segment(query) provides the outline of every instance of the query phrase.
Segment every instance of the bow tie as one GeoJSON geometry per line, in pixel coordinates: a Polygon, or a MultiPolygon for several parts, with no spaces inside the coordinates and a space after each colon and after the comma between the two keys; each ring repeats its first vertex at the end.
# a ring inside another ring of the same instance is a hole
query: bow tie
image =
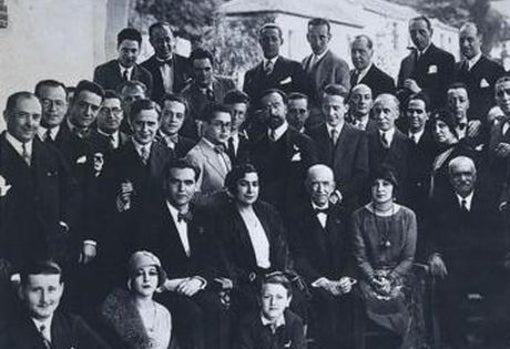
{"type": "Polygon", "coordinates": [[[172,65],[172,60],[171,58],[163,61],[158,59],[157,62],[159,66],[164,66],[166,64],[171,67],[172,65]]]}
{"type": "Polygon", "coordinates": [[[184,214],[179,212],[177,218],[178,222],[186,221],[184,222],[189,223],[192,219],[192,215],[191,211],[186,212],[188,213],[184,213],[184,214]]]}
{"type": "Polygon", "coordinates": [[[328,214],[329,208],[314,208],[314,212],[316,215],[321,213],[328,214]]]}

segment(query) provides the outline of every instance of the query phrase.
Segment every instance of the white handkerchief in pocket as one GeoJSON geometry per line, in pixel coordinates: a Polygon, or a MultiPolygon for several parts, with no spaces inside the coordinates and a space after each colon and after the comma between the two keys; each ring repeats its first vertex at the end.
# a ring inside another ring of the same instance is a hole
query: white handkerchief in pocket
{"type": "Polygon", "coordinates": [[[486,88],[490,86],[488,82],[484,77],[480,82],[480,88],[486,88]]]}
{"type": "Polygon", "coordinates": [[[294,154],[291,159],[291,162],[297,162],[302,160],[301,155],[301,154],[302,153],[298,152],[294,154]]]}
{"type": "Polygon", "coordinates": [[[436,74],[438,71],[437,65],[430,65],[428,68],[428,74],[436,74]]]}
{"type": "Polygon", "coordinates": [[[292,82],[292,78],[290,76],[281,81],[280,82],[279,84],[281,85],[288,84],[292,82]]]}

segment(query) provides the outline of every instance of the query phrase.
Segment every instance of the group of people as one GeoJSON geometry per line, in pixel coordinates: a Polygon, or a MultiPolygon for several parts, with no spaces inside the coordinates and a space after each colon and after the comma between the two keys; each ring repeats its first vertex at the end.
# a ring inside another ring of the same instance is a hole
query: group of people
{"type": "Polygon", "coordinates": [[[306,38],[313,52],[299,63],[281,56],[282,28],[270,22],[258,30],[264,60],[246,72],[242,91],[231,80],[215,75],[215,59],[209,51],[197,47],[187,59],[174,53],[175,39],[170,25],[164,21],[151,25],[148,36],[155,55],[138,65],[142,36],[131,27],[118,33],[118,57],[95,68],[93,81],[81,80],[73,89],[55,80],[41,80],[31,92],[16,92],[7,99],[4,112],[7,129],[0,137],[0,348],[180,348],[185,349],[274,348],[411,348],[418,317],[414,263],[419,260],[435,281],[442,348],[467,348],[474,340],[467,320],[468,300],[480,299],[491,318],[478,334],[486,343],[508,340],[498,330],[510,313],[501,303],[510,266],[507,241],[510,188],[510,78],[500,65],[480,53],[482,37],[474,23],[464,23],[459,32],[462,61],[431,43],[433,29],[428,18],[421,16],[409,20],[409,33],[415,48],[402,61],[397,81],[373,64],[374,44],[368,35],[357,35],[350,46],[353,70],[330,50],[330,22],[320,18],[310,19],[306,38]],[[385,336],[371,343],[363,333],[373,328],[385,336]]]}

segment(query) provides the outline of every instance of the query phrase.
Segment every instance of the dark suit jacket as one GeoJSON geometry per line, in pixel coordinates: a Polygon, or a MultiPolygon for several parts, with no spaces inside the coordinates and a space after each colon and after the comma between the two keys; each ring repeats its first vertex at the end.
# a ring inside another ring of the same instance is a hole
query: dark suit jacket
{"type": "Polygon", "coordinates": [[[432,201],[427,217],[427,235],[429,239],[429,253],[439,253],[445,263],[448,270],[448,278],[465,277],[472,277],[472,273],[478,271],[474,279],[475,283],[483,284],[482,280],[485,280],[484,274],[489,274],[488,279],[493,278],[495,273],[501,268],[504,255],[507,251],[507,243],[495,205],[495,199],[476,187],[471,205],[471,209],[468,213],[462,212],[457,198],[453,190],[446,191],[432,201]]]}
{"type": "MultiPolygon", "coordinates": [[[[110,348],[84,321],[81,317],[56,311],[54,314],[51,326],[51,349],[92,348],[103,349],[110,348]]],[[[24,316],[23,318],[9,325],[0,336],[0,348],[6,348],[33,349],[45,349],[40,333],[33,322],[28,316],[24,316]]]]}
{"type": "MultiPolygon", "coordinates": [[[[172,58],[173,82],[172,88],[174,93],[180,93],[189,81],[191,76],[191,68],[188,59],[175,53],[172,58]]],[[[161,76],[160,65],[155,55],[154,55],[139,65],[151,73],[153,81],[153,87],[151,97],[151,99],[159,103],[162,99],[165,93],[162,75],[161,76]]]]}
{"type": "MultiPolygon", "coordinates": [[[[383,164],[389,165],[396,170],[397,180],[401,183],[405,183],[407,175],[408,168],[407,164],[409,148],[409,142],[407,136],[397,129],[395,131],[393,139],[389,149],[385,149],[382,145],[379,132],[378,130],[368,135],[369,153],[369,164],[370,172],[373,173],[383,164]]],[[[403,195],[403,193],[399,191],[399,195],[403,195]]]]}
{"type": "Polygon", "coordinates": [[[368,164],[368,144],[365,132],[357,129],[353,126],[345,122],[339,135],[335,146],[331,143],[326,124],[309,131],[309,134],[315,142],[317,146],[319,157],[319,162],[323,163],[331,167],[334,171],[337,187],[343,195],[354,197],[356,200],[359,193],[360,194],[365,186],[369,171],[368,164]]]}
{"type": "MultiPolygon", "coordinates": [[[[109,156],[111,156],[114,150],[112,146],[108,137],[98,132],[97,129],[93,129],[90,133],[86,140],[89,142],[92,148],[93,152],[100,152],[109,156]]],[[[129,136],[120,130],[119,135],[119,148],[125,144],[129,141],[129,136]]]]}
{"type": "Polygon", "coordinates": [[[470,102],[470,106],[468,113],[470,119],[478,119],[484,121],[490,108],[495,105],[494,96],[494,89],[495,83],[505,72],[502,66],[482,55],[479,61],[468,71],[466,63],[462,62],[455,63],[455,68],[454,81],[463,82],[467,86],[470,102]]]}
{"type": "Polygon", "coordinates": [[[430,173],[433,159],[436,152],[436,146],[428,129],[426,128],[422,136],[417,144],[409,140],[408,165],[408,170],[407,179],[404,185],[404,191],[405,197],[401,198],[403,203],[417,213],[418,218],[421,218],[424,209],[427,201],[429,189],[430,173]]]}
{"type": "Polygon", "coordinates": [[[70,170],[60,153],[54,147],[44,144],[37,137],[33,141],[31,164],[30,168],[7,140],[4,133],[0,138],[0,174],[11,187],[7,194],[0,198],[0,256],[6,258],[16,268],[29,258],[46,258],[53,257],[64,264],[77,255],[72,256],[75,235],[79,219],[81,198],[78,191],[76,182],[71,175],[70,170]],[[59,225],[60,220],[64,222],[71,228],[70,233],[63,232],[59,225]]]}
{"type": "Polygon", "coordinates": [[[401,62],[397,86],[399,99],[403,102],[408,98],[411,92],[403,87],[404,81],[409,78],[414,79],[422,90],[428,94],[431,100],[431,110],[446,105],[446,93],[448,85],[453,81],[454,59],[453,55],[431,44],[423,56],[417,61],[417,52],[414,50],[406,57],[401,62]]]}
{"type": "Polygon", "coordinates": [[[347,63],[329,50],[309,71],[309,67],[313,54],[308,56],[303,59],[302,64],[303,69],[306,75],[307,81],[310,87],[310,97],[311,101],[315,106],[320,108],[322,99],[323,88],[329,84],[339,84],[344,86],[348,90],[350,89],[349,68],[347,63]]]}
{"type": "Polygon", "coordinates": [[[198,120],[203,120],[206,116],[207,110],[210,105],[214,103],[222,103],[227,92],[235,88],[235,85],[232,80],[220,77],[214,77],[212,89],[213,87],[214,100],[210,100],[205,94],[201,92],[198,86],[194,83],[192,83],[183,89],[181,93],[183,97],[187,100],[189,107],[189,111],[187,114],[182,127],[179,133],[193,139],[198,139],[198,132],[195,121],[198,120]]]}
{"type": "Polygon", "coordinates": [[[261,198],[266,201],[276,206],[285,215],[288,205],[296,199],[299,200],[306,197],[304,189],[304,181],[307,169],[318,161],[316,146],[314,141],[308,136],[300,133],[291,127],[288,129],[277,142],[270,141],[267,132],[257,139],[253,141],[251,145],[250,156],[251,161],[258,170],[261,187],[261,198]]]}
{"type": "MultiPolygon", "coordinates": [[[[94,72],[93,81],[99,84],[106,90],[116,90],[119,85],[123,83],[120,67],[117,59],[114,59],[96,67],[94,72]]],[[[130,79],[142,82],[147,88],[147,95],[150,97],[153,86],[153,79],[151,73],[144,68],[137,64],[135,64],[132,71],[130,79]]]]}
{"type": "Polygon", "coordinates": [[[287,234],[282,219],[274,207],[260,200],[254,204],[254,210],[263,227],[270,245],[270,260],[271,266],[269,270],[262,269],[257,266],[255,254],[246,226],[234,203],[230,202],[224,205],[221,211],[215,221],[215,236],[219,238],[221,242],[223,269],[234,282],[234,287],[251,283],[250,274],[253,273],[257,276],[262,276],[266,273],[274,271],[283,271],[290,270],[292,264],[290,258],[287,240],[287,234]]]}
{"type": "Polygon", "coordinates": [[[196,142],[194,141],[190,138],[184,136],[178,135],[178,140],[176,144],[174,149],[170,148],[167,144],[165,140],[160,133],[162,131],[158,132],[156,136],[156,140],[160,142],[167,147],[174,153],[174,157],[178,158],[182,158],[186,156],[189,151],[196,145],[196,142]]]}
{"type": "Polygon", "coordinates": [[[236,344],[235,348],[242,349],[304,349],[307,347],[303,322],[300,317],[288,310],[284,312],[285,322],[285,326],[278,327],[274,335],[271,329],[263,325],[261,319],[259,310],[248,314],[243,317],[237,330],[236,344]]]}
{"type": "Polygon", "coordinates": [[[168,274],[169,278],[177,278],[197,276],[203,277],[211,286],[216,273],[218,261],[216,257],[217,251],[217,236],[213,237],[211,233],[209,219],[206,212],[197,207],[191,207],[192,218],[188,225],[188,236],[190,247],[190,257],[186,254],[176,227],[165,200],[163,200],[144,211],[144,227],[138,231],[136,242],[137,248],[153,252],[160,258],[163,268],[168,274]]]}
{"type": "Polygon", "coordinates": [[[264,71],[263,62],[260,63],[253,68],[247,71],[245,75],[244,82],[243,91],[247,93],[255,104],[258,104],[260,96],[263,91],[272,88],[277,88],[286,93],[293,92],[300,92],[308,94],[310,89],[308,87],[305,74],[301,66],[301,64],[295,61],[279,56],[274,65],[273,71],[270,75],[266,75],[264,71]]]}
{"type": "Polygon", "coordinates": [[[326,228],[322,227],[310,202],[299,206],[293,212],[293,219],[289,234],[291,238],[289,238],[292,254],[295,260],[297,272],[305,278],[309,285],[321,277],[325,277],[331,280],[337,280],[352,273],[352,258],[350,236],[348,230],[348,214],[344,207],[337,205],[330,206],[326,222],[326,228]]]}
{"type": "MultiPolygon", "coordinates": [[[[396,92],[395,83],[393,78],[381,70],[373,64],[372,65],[365,76],[364,76],[358,84],[362,83],[366,85],[371,88],[372,92],[372,97],[375,99],[379,94],[384,93],[395,94],[396,92]]],[[[351,88],[355,86],[356,84],[353,76],[356,70],[351,70],[350,75],[350,80],[351,88]]]]}

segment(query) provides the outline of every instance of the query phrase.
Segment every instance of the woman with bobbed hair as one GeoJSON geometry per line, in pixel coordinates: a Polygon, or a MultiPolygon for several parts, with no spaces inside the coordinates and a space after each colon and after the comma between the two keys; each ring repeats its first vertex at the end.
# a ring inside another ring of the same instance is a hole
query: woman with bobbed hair
{"type": "Polygon", "coordinates": [[[286,236],[286,231],[282,219],[276,209],[268,203],[258,200],[260,189],[258,171],[252,164],[242,164],[237,166],[226,176],[225,185],[230,197],[219,211],[219,216],[216,220],[215,229],[222,242],[224,267],[233,288],[231,292],[234,309],[240,309],[244,311],[257,309],[257,298],[260,282],[265,275],[277,271],[283,271],[295,281],[299,279],[296,274],[291,268],[291,261],[286,236]]]}
{"type": "Polygon", "coordinates": [[[411,317],[408,310],[405,289],[414,259],[417,237],[417,229],[416,216],[412,210],[395,202],[398,186],[398,182],[394,171],[388,167],[381,167],[373,176],[371,182],[371,202],[355,211],[352,216],[352,227],[354,255],[359,276],[361,292],[364,300],[367,318],[389,333],[392,340],[388,340],[389,346],[379,346],[376,348],[397,348],[404,340],[410,329],[411,317]]]}
{"type": "Polygon", "coordinates": [[[160,259],[152,253],[147,251],[137,251],[130,256],[127,268],[128,272],[127,289],[116,289],[110,293],[103,303],[101,309],[101,317],[103,322],[109,330],[106,336],[113,348],[148,349],[175,349],[176,345],[172,335],[172,319],[169,311],[162,305],[153,300],[153,296],[157,289],[163,285],[166,279],[166,272],[162,269],[160,259]]]}

